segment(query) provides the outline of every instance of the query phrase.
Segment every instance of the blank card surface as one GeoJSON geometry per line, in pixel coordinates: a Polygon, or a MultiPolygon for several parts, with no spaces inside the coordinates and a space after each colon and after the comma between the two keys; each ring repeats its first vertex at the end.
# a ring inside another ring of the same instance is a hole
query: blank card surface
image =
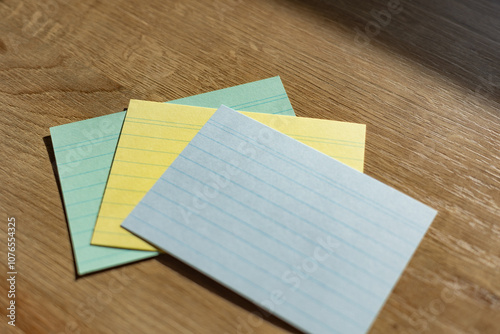
{"type": "MultiPolygon", "coordinates": [[[[96,245],[142,250],[157,250],[153,246],[119,226],[131,211],[213,114],[217,109],[135,100],[131,100],[124,123],[95,227],[92,243],[96,245]]],[[[365,125],[353,123],[261,113],[247,112],[246,115],[287,134],[361,171],[363,167],[365,139],[365,125]]]]}
{"type": "MultiPolygon", "coordinates": [[[[53,144],[67,219],[73,250],[77,272],[81,275],[121,265],[157,255],[156,252],[131,251],[91,245],[90,242],[118,140],[125,116],[125,111],[113,114],[57,126],[50,128],[51,138],[53,144]]],[[[279,76],[267,79],[193,96],[170,102],[198,106],[212,107],[217,108],[223,103],[233,106],[240,106],[250,111],[258,112],[263,110],[281,115],[294,115],[293,111],[279,76]]]]}
{"type": "Polygon", "coordinates": [[[366,333],[436,215],[436,211],[405,195],[289,137],[226,107],[220,107],[126,219],[122,226],[284,319],[306,332],[317,333],[366,333]]]}

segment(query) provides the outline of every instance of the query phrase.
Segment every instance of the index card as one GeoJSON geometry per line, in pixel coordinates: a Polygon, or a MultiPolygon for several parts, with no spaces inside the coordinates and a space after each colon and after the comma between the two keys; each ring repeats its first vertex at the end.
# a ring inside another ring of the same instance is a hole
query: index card
{"type": "Polygon", "coordinates": [[[192,140],[125,220],[122,226],[244,296],[269,311],[309,333],[366,333],[436,215],[436,211],[396,190],[242,114],[222,106],[192,140]]]}
{"type": "MultiPolygon", "coordinates": [[[[212,115],[217,110],[204,108],[135,100],[131,100],[127,113],[100,209],[91,243],[97,245],[140,250],[157,250],[152,246],[119,226],[130,212],[212,115]]],[[[287,134],[361,171],[363,167],[366,125],[360,124],[327,120],[248,112],[246,115],[287,134]]]]}
{"type": "MultiPolygon", "coordinates": [[[[118,139],[126,112],[117,113],[54,127],[50,129],[64,201],[77,271],[79,275],[85,274],[139,260],[157,255],[157,252],[147,252],[122,250],[90,245],[92,235],[118,139]]],[[[247,110],[257,112],[269,112],[285,115],[294,115],[293,111],[279,76],[173,101],[195,106],[217,107],[224,103],[247,110]]]]}

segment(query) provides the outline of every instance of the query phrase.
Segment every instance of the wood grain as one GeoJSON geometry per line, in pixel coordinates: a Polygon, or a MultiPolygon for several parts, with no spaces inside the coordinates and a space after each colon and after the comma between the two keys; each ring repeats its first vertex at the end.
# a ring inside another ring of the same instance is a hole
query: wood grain
{"type": "Polygon", "coordinates": [[[371,329],[371,333],[458,333],[465,334],[500,333],[500,14],[500,2],[492,0],[464,1],[399,0],[401,11],[382,20],[377,30],[375,16],[399,1],[257,0],[170,1],[150,0],[146,1],[50,0],[44,2],[0,0],[0,80],[1,190],[2,230],[1,329],[17,333],[279,333],[298,331],[274,317],[256,318],[259,308],[168,255],[76,279],[67,227],[50,154],[49,127],[122,110],[131,98],[165,101],[280,74],[298,116],[304,116],[367,123],[366,173],[439,210],[437,217],[371,329]],[[6,325],[6,246],[7,216],[17,218],[18,314],[16,330],[6,325]],[[371,31],[369,40],[361,38],[360,31],[371,31]]]}

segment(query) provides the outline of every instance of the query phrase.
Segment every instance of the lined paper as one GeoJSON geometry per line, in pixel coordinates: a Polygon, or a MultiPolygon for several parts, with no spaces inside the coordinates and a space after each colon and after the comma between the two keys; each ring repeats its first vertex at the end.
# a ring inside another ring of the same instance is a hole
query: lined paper
{"type": "Polygon", "coordinates": [[[198,133],[126,219],[122,226],[303,330],[312,333],[366,333],[434,218],[436,211],[386,185],[244,115],[222,106],[198,133]]]}
{"type": "MultiPolygon", "coordinates": [[[[90,245],[92,235],[118,139],[125,115],[124,112],[113,114],[73,123],[57,126],[50,129],[64,201],[77,272],[81,275],[151,257],[157,254],[156,252],[131,251],[90,245]]],[[[177,100],[172,102],[180,101],[184,104],[212,107],[217,107],[222,103],[228,103],[234,106],[242,106],[252,111],[268,111],[280,114],[294,115],[293,111],[279,76],[259,81],[177,100]]]]}
{"type": "MultiPolygon", "coordinates": [[[[208,120],[217,109],[212,109],[144,101],[131,100],[126,116],[95,228],[92,244],[106,246],[143,250],[156,250],[151,245],[119,226],[125,218],[208,120]]],[[[308,145],[361,171],[363,167],[366,125],[326,120],[247,112],[246,115],[287,134],[308,145]]]]}
{"type": "Polygon", "coordinates": [[[121,112],[113,114],[58,126],[50,128],[51,138],[53,145],[59,177],[73,250],[77,273],[81,275],[155,256],[157,252],[147,252],[108,248],[89,245],[111,165],[125,113],[121,112]]]}

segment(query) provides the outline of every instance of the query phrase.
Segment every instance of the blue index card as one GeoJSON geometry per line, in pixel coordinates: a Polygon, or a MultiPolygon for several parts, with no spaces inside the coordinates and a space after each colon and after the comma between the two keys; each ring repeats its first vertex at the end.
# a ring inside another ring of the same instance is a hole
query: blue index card
{"type": "Polygon", "coordinates": [[[260,306],[305,331],[312,333],[365,333],[371,325],[436,215],[436,211],[392,188],[227,107],[221,106],[126,219],[122,226],[244,296],[260,306]]]}

